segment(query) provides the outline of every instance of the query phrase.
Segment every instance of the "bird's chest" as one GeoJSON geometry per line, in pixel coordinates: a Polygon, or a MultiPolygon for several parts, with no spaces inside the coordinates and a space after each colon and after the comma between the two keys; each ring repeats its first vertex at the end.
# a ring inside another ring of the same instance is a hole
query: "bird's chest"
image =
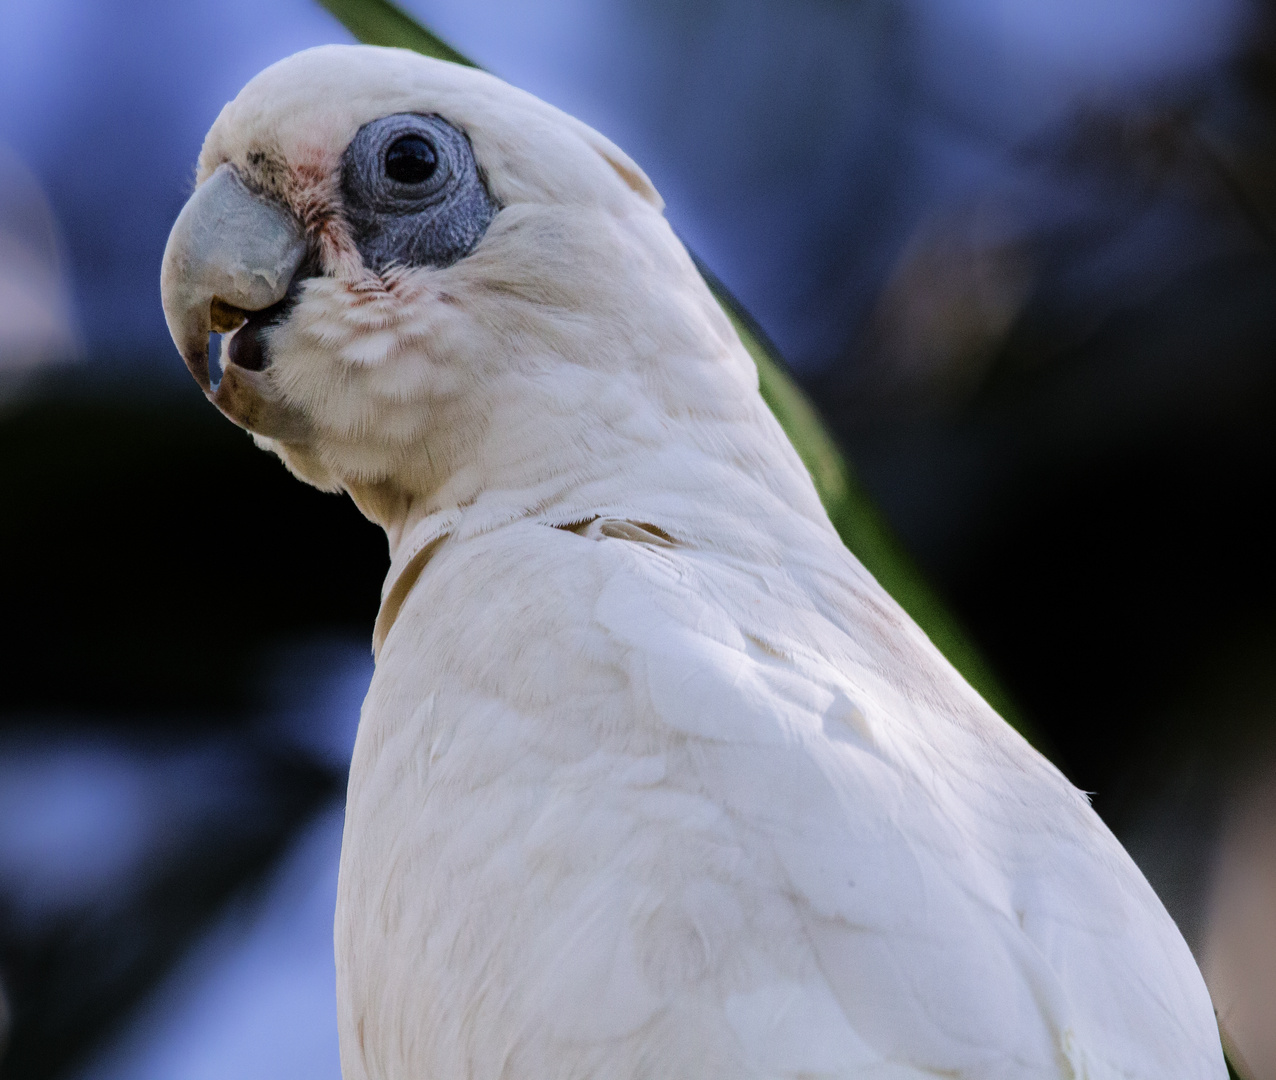
{"type": "Polygon", "coordinates": [[[739,953],[726,939],[753,936],[747,925],[758,907],[740,895],[741,881],[754,878],[740,866],[741,843],[729,815],[680,779],[686,766],[675,748],[642,738],[615,739],[595,729],[592,736],[514,711],[497,700],[437,687],[406,715],[365,713],[351,774],[335,933],[344,1060],[357,1051],[363,1073],[346,1066],[352,1077],[447,1075],[454,1069],[476,1070],[488,1056],[513,1051],[492,1046],[491,1034],[533,1029],[543,1038],[568,1042],[624,1039],[649,1023],[670,998],[719,978],[719,959],[739,953]]]}

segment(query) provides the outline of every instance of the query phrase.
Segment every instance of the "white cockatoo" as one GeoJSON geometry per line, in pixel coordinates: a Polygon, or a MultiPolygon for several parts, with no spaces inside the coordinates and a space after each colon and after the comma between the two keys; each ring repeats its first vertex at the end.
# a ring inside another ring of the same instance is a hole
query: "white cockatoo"
{"type": "Polygon", "coordinates": [[[351,764],[335,931],[341,1056],[346,1080],[734,1078],[1220,1080],[1226,1075],[1209,996],[1181,935],[1132,861],[1076,789],[987,706],[841,544],[796,453],[759,395],[756,368],[667,222],[652,183],[621,150],[582,123],[486,74],[397,50],[327,46],[290,57],[255,77],[215,121],[199,158],[197,187],[173,228],[161,276],[166,319],[186,361],[216,405],[310,484],[347,493],[387,533],[392,560],[373,637],[378,657],[351,764]],[[209,386],[208,334],[238,328],[224,343],[220,384],[209,386]]]}

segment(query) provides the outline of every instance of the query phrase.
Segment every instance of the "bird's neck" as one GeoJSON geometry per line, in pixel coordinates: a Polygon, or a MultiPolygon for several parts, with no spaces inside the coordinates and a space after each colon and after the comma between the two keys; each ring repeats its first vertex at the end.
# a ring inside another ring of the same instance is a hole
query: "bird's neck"
{"type": "Polygon", "coordinates": [[[346,483],[361,510],[386,529],[392,561],[385,597],[419,571],[433,545],[446,536],[458,541],[520,521],[569,527],[602,517],[652,525],[679,542],[774,564],[793,543],[827,543],[840,547],[803,465],[759,394],[757,369],[718,304],[662,220],[655,240],[637,247],[660,265],[644,274],[616,273],[591,292],[584,285],[548,303],[536,293],[503,302],[502,318],[517,310],[519,331],[462,358],[438,357],[442,390],[425,402],[421,444],[404,446],[392,477],[375,484],[346,483]]]}
{"type": "Polygon", "coordinates": [[[442,540],[462,540],[523,520],[561,528],[583,525],[600,518],[625,520],[655,531],[676,542],[774,566],[794,547],[813,542],[841,548],[804,467],[756,390],[756,370],[742,348],[736,371],[705,369],[693,375],[696,406],[690,409],[675,387],[653,394],[649,380],[581,370],[573,380],[551,375],[516,378],[489,399],[491,408],[462,442],[469,448],[452,470],[438,468],[458,448],[445,439],[431,441],[431,485],[411,487],[393,480],[374,485],[346,485],[362,511],[386,529],[391,558],[374,635],[374,649],[379,653],[404,599],[442,540]]]}
{"type": "Polygon", "coordinates": [[[741,356],[679,361],[683,368],[676,376],[652,379],[653,372],[582,369],[514,373],[496,382],[479,417],[469,401],[467,423],[442,418],[429,445],[429,466],[378,484],[346,485],[362,511],[385,529],[394,564],[436,537],[476,535],[522,519],[564,526],[597,517],[618,517],[657,525],[666,532],[713,543],[715,532],[738,540],[740,518],[771,514],[824,518],[808,476],[757,391],[753,363],[741,349],[741,356]]]}

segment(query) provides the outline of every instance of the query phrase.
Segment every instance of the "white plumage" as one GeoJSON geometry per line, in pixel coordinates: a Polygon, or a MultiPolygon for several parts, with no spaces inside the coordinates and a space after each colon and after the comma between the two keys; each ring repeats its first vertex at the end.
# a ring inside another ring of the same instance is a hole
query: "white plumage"
{"type": "MultiPolygon", "coordinates": [[[[252,196],[288,210],[319,269],[296,280],[291,306],[260,332],[270,366],[228,373],[211,397],[312,484],[347,491],[388,533],[393,561],[376,630],[379,654],[352,761],[336,926],[342,1060],[346,1080],[721,1078],[1216,1080],[1226,1075],[1207,992],[1183,940],[1143,877],[1079,792],[989,709],[840,543],[800,462],[758,394],[755,368],[661,214],[659,196],[627,156],[582,124],[491,77],[398,51],[329,47],[297,55],[260,74],[221,114],[200,156],[201,182],[229,163],[252,196]],[[348,214],[347,148],[365,124],[398,114],[441,118],[465,134],[497,211],[473,249],[449,264],[368,266],[348,214]]],[[[165,311],[194,371],[212,297],[174,299],[200,259],[180,221],[166,259],[165,311]]]]}

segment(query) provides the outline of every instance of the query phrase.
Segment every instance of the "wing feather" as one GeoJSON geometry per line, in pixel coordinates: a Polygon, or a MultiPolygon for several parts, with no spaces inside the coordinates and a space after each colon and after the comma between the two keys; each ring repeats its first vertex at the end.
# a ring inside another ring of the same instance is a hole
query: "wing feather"
{"type": "Polygon", "coordinates": [[[1143,878],[1077,790],[986,707],[850,557],[807,558],[779,572],[614,528],[586,536],[526,522],[441,547],[413,590],[385,644],[355,750],[342,877],[338,954],[352,988],[341,1003],[343,1043],[399,1047],[396,1068],[354,1061],[350,1075],[625,1076],[919,1078],[1214,1078],[1224,1075],[1202,982],[1178,933],[1143,878]],[[365,1026],[390,1024],[373,1041],[365,1026]]]}

